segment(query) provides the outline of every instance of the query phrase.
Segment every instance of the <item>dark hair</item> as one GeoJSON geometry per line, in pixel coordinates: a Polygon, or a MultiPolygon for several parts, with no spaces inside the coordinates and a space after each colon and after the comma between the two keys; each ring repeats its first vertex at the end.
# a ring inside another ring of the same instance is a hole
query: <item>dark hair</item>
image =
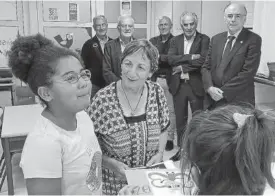
{"type": "Polygon", "coordinates": [[[149,41],[145,39],[137,39],[139,40],[134,40],[127,44],[122,54],[121,59],[121,63],[122,63],[124,59],[128,56],[133,54],[138,51],[141,50],[145,53],[147,57],[150,61],[150,70],[153,74],[158,68],[158,63],[159,53],[157,48],[149,41]]]}
{"type": "Polygon", "coordinates": [[[76,58],[81,62],[80,57],[76,53],[71,50],[54,45],[54,43],[40,34],[37,34],[33,36],[21,36],[16,39],[13,43],[11,48],[9,52],[9,66],[12,70],[13,74],[18,78],[29,85],[34,94],[38,95],[38,88],[41,86],[51,86],[52,82],[51,77],[55,74],[56,70],[56,62],[61,58],[69,56],[72,56],[76,58]]]}
{"type": "Polygon", "coordinates": [[[275,183],[271,171],[272,158],[274,151],[274,121],[270,120],[264,113],[251,107],[247,106],[228,105],[209,111],[202,112],[194,116],[190,122],[185,133],[184,140],[182,146],[182,159],[181,163],[182,171],[190,170],[190,165],[193,163],[199,168],[201,173],[199,179],[198,186],[200,195],[231,195],[262,194],[267,181],[271,187],[275,188],[275,183]],[[243,122],[240,126],[236,118],[237,114],[243,118],[243,122]]]}

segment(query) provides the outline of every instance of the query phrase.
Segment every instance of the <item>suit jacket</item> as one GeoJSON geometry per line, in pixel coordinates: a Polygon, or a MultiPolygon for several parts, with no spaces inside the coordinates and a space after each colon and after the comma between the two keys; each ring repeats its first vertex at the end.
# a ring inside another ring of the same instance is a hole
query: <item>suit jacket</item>
{"type": "MultiPolygon", "coordinates": [[[[94,84],[102,88],[106,85],[105,81],[103,77],[102,69],[103,55],[104,55],[100,45],[100,43],[96,35],[94,37],[86,41],[83,46],[81,52],[81,56],[84,62],[85,67],[91,71],[92,77],[91,75],[91,80],[92,84],[94,84]]],[[[112,39],[108,37],[108,41],[112,40],[112,39]]]]}
{"type": "Polygon", "coordinates": [[[211,42],[206,60],[201,70],[203,79],[204,86],[205,90],[212,86],[220,88],[223,92],[223,99],[218,102],[216,102],[207,94],[205,98],[205,108],[209,108],[210,106],[223,104],[226,103],[247,102],[255,105],[254,79],[254,75],[255,76],[259,66],[261,53],[261,37],[258,35],[244,28],[243,28],[239,35],[236,39],[236,41],[231,50],[230,55],[225,59],[223,67],[224,67],[222,80],[218,78],[216,74],[217,66],[220,66],[223,51],[225,44],[227,40],[227,31],[214,36],[211,40],[211,42]]]}
{"type": "Polygon", "coordinates": [[[172,69],[170,65],[168,63],[168,52],[171,39],[174,37],[171,33],[170,35],[165,43],[162,42],[161,37],[162,36],[157,36],[152,38],[149,40],[158,50],[160,55],[159,60],[159,69],[153,74],[152,79],[153,81],[157,81],[156,80],[159,75],[165,75],[166,77],[167,83],[169,83],[169,81],[171,74],[172,69]]]}
{"type": "MultiPolygon", "coordinates": [[[[169,64],[173,67],[181,65],[184,73],[189,73],[189,82],[192,89],[195,95],[200,96],[204,96],[204,92],[200,70],[205,60],[209,46],[210,39],[207,35],[196,32],[196,36],[191,46],[189,54],[184,54],[184,34],[178,35],[171,39],[170,46],[168,53],[168,60],[169,64]],[[199,54],[202,56],[196,60],[192,60],[192,54],[199,54]]],[[[179,88],[180,84],[180,77],[181,73],[177,73],[171,76],[170,82],[168,85],[172,95],[176,94],[179,88]]]]}
{"type": "Polygon", "coordinates": [[[121,39],[117,38],[107,43],[105,46],[104,56],[103,61],[103,76],[105,80],[107,85],[108,85],[111,83],[119,80],[121,76],[121,54],[122,56],[120,40],[121,39]]]}

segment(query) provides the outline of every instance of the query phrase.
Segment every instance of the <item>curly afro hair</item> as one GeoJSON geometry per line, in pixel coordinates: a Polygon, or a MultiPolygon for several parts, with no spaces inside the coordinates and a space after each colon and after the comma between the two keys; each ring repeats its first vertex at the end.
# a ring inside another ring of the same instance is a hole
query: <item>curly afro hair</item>
{"type": "Polygon", "coordinates": [[[72,56],[76,58],[81,62],[81,58],[76,53],[71,50],[57,46],[50,40],[39,34],[31,36],[21,36],[16,39],[13,43],[11,48],[9,52],[9,66],[11,69],[13,74],[18,78],[29,85],[34,94],[38,95],[37,91],[40,86],[51,86],[52,84],[51,78],[55,74],[56,70],[56,62],[61,58],[68,56],[72,56]]]}

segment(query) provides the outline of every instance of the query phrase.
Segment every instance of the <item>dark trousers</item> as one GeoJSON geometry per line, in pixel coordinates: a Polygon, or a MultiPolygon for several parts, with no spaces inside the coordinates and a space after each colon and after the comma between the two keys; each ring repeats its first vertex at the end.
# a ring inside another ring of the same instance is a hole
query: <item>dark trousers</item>
{"type": "Polygon", "coordinates": [[[188,117],[188,101],[190,104],[192,113],[193,113],[198,110],[202,110],[203,108],[203,97],[202,97],[195,95],[188,81],[181,80],[180,86],[178,92],[173,96],[174,100],[175,113],[176,117],[177,137],[177,141],[179,148],[181,145],[182,138],[183,136],[186,128],[188,117]]]}

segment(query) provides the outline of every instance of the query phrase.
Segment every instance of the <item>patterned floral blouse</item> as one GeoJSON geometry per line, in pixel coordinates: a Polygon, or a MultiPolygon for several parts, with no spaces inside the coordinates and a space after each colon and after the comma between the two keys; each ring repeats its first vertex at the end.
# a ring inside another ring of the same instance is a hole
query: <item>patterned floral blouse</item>
{"type": "MultiPolygon", "coordinates": [[[[132,168],[141,166],[145,166],[148,161],[158,152],[160,134],[168,128],[170,122],[168,109],[165,96],[162,88],[156,83],[150,81],[146,81],[146,85],[148,89],[146,108],[146,113],[139,116],[129,117],[125,117],[117,95],[117,81],[111,84],[98,92],[93,99],[91,104],[87,111],[94,123],[94,128],[98,138],[103,154],[122,162],[132,168]]],[[[116,179],[114,174],[109,168],[103,168],[103,193],[110,195],[117,194],[120,189],[128,183],[116,179]]]]}

